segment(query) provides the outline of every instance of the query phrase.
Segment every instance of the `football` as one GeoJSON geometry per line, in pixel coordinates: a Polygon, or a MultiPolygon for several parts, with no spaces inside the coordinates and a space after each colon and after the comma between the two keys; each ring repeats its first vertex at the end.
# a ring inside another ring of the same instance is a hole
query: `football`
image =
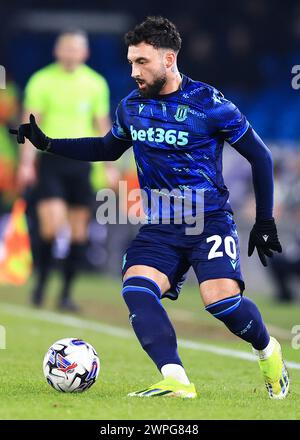
{"type": "Polygon", "coordinates": [[[43,365],[43,373],[48,383],[55,389],[62,392],[82,392],[90,388],[96,382],[100,369],[100,360],[93,346],[83,340],[75,338],[66,338],[57,341],[51,345],[44,358],[43,365]]]}

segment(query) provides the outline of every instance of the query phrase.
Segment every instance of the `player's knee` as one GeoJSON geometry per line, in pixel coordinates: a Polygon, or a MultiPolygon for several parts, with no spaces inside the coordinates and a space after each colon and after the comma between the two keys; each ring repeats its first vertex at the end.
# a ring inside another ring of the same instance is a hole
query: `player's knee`
{"type": "Polygon", "coordinates": [[[207,280],[200,284],[200,292],[205,306],[224,300],[233,296],[240,293],[241,289],[237,281],[233,279],[213,279],[211,280],[207,280]]]}
{"type": "Polygon", "coordinates": [[[123,283],[129,278],[136,277],[146,278],[152,280],[159,288],[162,294],[166,292],[170,287],[170,283],[167,276],[163,273],[154,268],[149,266],[139,265],[135,265],[128,268],[125,273],[123,277],[123,283]]]}
{"type": "Polygon", "coordinates": [[[132,267],[131,267],[124,273],[123,278],[123,283],[130,277],[132,277],[136,275],[136,274],[132,267]]]}
{"type": "Polygon", "coordinates": [[[240,293],[240,290],[236,290],[238,291],[225,293],[223,292],[216,292],[211,294],[207,297],[204,297],[204,303],[205,307],[207,307],[215,303],[226,300],[232,297],[233,297],[239,293],[240,293]]]}

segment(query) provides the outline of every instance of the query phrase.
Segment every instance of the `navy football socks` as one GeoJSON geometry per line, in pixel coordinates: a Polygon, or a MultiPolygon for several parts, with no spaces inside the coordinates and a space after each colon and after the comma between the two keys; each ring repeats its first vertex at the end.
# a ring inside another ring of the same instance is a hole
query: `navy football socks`
{"type": "Polygon", "coordinates": [[[257,350],[261,350],[265,349],[269,342],[270,338],[268,331],[264,323],[261,315],[256,305],[249,299],[238,294],[237,295],[224,299],[206,306],[205,309],[215,317],[223,322],[230,331],[242,339],[252,344],[253,347],[257,350]]]}
{"type": "Polygon", "coordinates": [[[175,331],[171,323],[167,314],[160,301],[161,295],[160,289],[156,283],[148,278],[140,276],[129,277],[124,283],[122,294],[130,313],[129,318],[136,335],[143,348],[157,366],[160,371],[165,364],[175,364],[182,365],[177,350],[177,343],[175,331]]]}

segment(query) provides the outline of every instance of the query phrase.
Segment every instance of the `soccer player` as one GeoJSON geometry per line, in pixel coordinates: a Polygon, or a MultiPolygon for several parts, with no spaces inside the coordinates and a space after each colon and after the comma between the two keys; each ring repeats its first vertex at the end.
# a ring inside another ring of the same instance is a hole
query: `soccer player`
{"type": "MultiPolygon", "coordinates": [[[[28,140],[22,149],[17,178],[20,190],[35,183],[37,191],[37,210],[40,232],[37,267],[37,281],[32,294],[32,303],[38,306],[42,304],[45,294],[46,282],[50,273],[53,242],[62,227],[68,223],[70,230],[70,247],[62,268],[63,276],[63,285],[59,300],[59,308],[63,310],[77,311],[78,307],[71,298],[72,286],[84,259],[87,236],[87,231],[93,196],[90,180],[91,167],[89,163],[79,163],[70,159],[63,162],[57,157],[49,155],[40,155],[36,166],[35,150],[28,140]]],[[[84,64],[89,54],[88,39],[86,34],[78,29],[64,32],[58,36],[54,49],[55,62],[34,73],[29,80],[25,89],[24,110],[23,120],[28,120],[29,114],[34,113],[44,130],[52,136],[63,138],[70,136],[74,133],[79,137],[83,136],[104,135],[111,127],[109,112],[109,91],[106,79],[84,64]]]]}
{"type": "Polygon", "coordinates": [[[174,24],[164,17],[149,17],[125,35],[128,51],[128,60],[132,68],[132,76],[138,87],[119,103],[112,131],[102,138],[68,139],[52,139],[41,131],[32,114],[29,122],[12,131],[21,144],[27,137],[39,149],[63,156],[89,161],[116,160],[133,144],[141,188],[150,194],[175,189],[184,197],[186,188],[194,193],[200,189],[204,194],[204,230],[196,235],[186,234],[186,224],[164,223],[164,211],[158,207],[156,212],[151,212],[151,203],[147,213],[149,222],[143,225],[125,255],[123,269],[123,296],[130,313],[130,322],[142,347],[157,366],[163,377],[161,381],[140,391],[132,392],[129,396],[178,396],[192,399],[197,396],[194,384],[189,381],[178,352],[175,332],[161,301],[162,297],[176,298],[188,269],[192,266],[198,278],[201,295],[207,312],[224,323],[231,332],[252,345],[271,399],[281,399],[287,396],[289,385],[288,373],[283,362],[280,345],[276,339],[270,336],[257,306],[248,298],[243,296],[244,282],[241,274],[237,231],[228,199],[229,195],[222,177],[222,148],[225,140],[251,163],[256,200],[256,221],[249,237],[249,257],[256,247],[262,263],[266,265],[266,256],[270,257],[274,251],[282,252],[272,212],[273,194],[272,161],[270,152],[237,107],[212,86],[191,79],[177,71],[177,55],[181,46],[181,38],[174,24]],[[160,223],[154,225],[150,218],[158,219],[160,223]]]}

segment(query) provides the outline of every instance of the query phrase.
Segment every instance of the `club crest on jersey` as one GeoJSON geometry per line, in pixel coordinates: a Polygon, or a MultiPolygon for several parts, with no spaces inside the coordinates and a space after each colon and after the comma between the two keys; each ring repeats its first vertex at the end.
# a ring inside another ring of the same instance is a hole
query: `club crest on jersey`
{"type": "Polygon", "coordinates": [[[178,122],[182,122],[185,121],[188,115],[188,112],[189,106],[185,105],[178,105],[176,112],[176,115],[175,113],[174,117],[178,122]]]}

